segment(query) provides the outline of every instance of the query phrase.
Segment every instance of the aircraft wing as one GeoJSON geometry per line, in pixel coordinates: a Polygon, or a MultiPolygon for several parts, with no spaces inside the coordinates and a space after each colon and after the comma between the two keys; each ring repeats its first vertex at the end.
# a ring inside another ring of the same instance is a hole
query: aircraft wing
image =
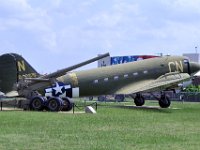
{"type": "Polygon", "coordinates": [[[114,94],[127,94],[127,95],[136,93],[141,92],[148,92],[161,91],[166,89],[171,88],[177,87],[178,84],[182,82],[190,79],[190,75],[186,73],[181,73],[176,72],[172,73],[168,73],[164,75],[161,76],[155,80],[144,80],[137,82],[132,83],[126,86],[122,87],[114,92],[116,93],[114,94]]]}

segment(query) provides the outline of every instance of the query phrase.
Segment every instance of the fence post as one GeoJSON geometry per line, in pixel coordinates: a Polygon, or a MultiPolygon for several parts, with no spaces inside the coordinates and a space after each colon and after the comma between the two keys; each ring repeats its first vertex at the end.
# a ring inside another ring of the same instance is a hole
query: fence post
{"type": "Polygon", "coordinates": [[[1,103],[1,112],[2,110],[2,101],[1,103]]]}
{"type": "Polygon", "coordinates": [[[74,113],[74,106],[75,104],[73,102],[73,115],[74,113]]]}

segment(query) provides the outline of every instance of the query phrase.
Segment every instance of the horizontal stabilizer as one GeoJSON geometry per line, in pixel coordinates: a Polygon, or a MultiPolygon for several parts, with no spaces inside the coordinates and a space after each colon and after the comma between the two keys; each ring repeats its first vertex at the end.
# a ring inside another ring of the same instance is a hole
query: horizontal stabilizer
{"type": "Polygon", "coordinates": [[[6,92],[5,97],[15,97],[19,96],[18,92],[16,91],[12,91],[7,93],[6,92]]]}

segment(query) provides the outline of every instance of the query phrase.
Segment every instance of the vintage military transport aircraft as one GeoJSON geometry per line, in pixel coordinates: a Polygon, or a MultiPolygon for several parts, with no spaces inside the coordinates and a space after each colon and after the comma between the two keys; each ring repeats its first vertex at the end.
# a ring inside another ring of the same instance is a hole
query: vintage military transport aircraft
{"type": "MultiPolygon", "coordinates": [[[[44,76],[39,76],[36,72],[36,77],[31,77],[28,73],[28,76],[21,76],[21,79],[15,85],[15,89],[19,96],[25,97],[29,100],[30,108],[34,110],[41,110],[46,109],[52,111],[58,111],[62,109],[67,110],[71,110],[73,101],[70,99],[76,97],[81,97],[102,95],[119,94],[124,94],[133,98],[136,106],[140,106],[144,105],[145,100],[142,93],[151,93],[155,91],[159,91],[161,93],[158,99],[160,107],[165,108],[170,107],[170,99],[165,93],[165,91],[173,90],[179,86],[183,81],[190,80],[193,75],[200,70],[200,65],[197,63],[189,62],[188,58],[180,56],[164,56],[162,57],[153,58],[135,62],[131,62],[126,64],[121,64],[113,66],[109,66],[101,68],[97,68],[88,70],[70,72],[73,70],[100,58],[100,57],[95,58],[79,64],[66,68],[44,76]]],[[[18,70],[25,68],[23,65],[18,65],[18,70]]],[[[107,56],[109,54],[104,54],[101,58],[107,56]]]]}

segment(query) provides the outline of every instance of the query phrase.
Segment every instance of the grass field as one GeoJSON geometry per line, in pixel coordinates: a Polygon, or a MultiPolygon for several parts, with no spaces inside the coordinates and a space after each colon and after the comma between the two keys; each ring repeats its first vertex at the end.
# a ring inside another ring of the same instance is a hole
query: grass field
{"type": "MultiPolygon", "coordinates": [[[[115,149],[113,150],[148,149],[187,149],[185,150],[193,149],[195,150],[200,148],[200,103],[184,103],[172,102],[172,108],[168,109],[134,109],[112,107],[98,106],[97,114],[94,115],[81,113],[74,113],[76,114],[66,113],[38,112],[22,111],[4,111],[0,112],[0,150],[8,149],[20,150],[24,149],[28,150],[35,149],[50,149],[55,150],[59,149],[88,150],[102,150],[106,149],[108,150],[115,149]]],[[[147,101],[147,105],[155,105],[155,104],[147,101]]]]}

